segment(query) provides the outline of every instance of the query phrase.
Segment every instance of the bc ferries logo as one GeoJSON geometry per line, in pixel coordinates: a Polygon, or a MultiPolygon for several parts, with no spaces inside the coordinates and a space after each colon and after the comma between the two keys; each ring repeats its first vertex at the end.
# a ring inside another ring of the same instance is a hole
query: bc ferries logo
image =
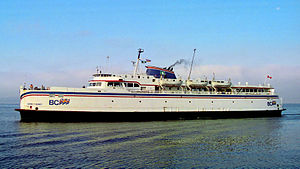
{"type": "Polygon", "coordinates": [[[269,101],[268,103],[267,101],[267,106],[271,106],[276,105],[276,101],[269,101]]]}
{"type": "Polygon", "coordinates": [[[49,105],[68,105],[70,103],[70,99],[62,99],[58,100],[49,100],[49,105]]]}

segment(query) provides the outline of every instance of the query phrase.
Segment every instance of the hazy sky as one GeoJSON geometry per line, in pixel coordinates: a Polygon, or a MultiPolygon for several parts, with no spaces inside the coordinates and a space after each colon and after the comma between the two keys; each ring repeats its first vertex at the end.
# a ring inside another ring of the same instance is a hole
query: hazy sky
{"type": "MultiPolygon", "coordinates": [[[[211,76],[213,71],[221,79],[232,77],[234,82],[247,82],[256,84],[264,82],[266,75],[270,74],[273,78],[270,82],[277,90],[286,102],[300,102],[300,0],[253,0],[249,1],[239,0],[206,0],[144,0],[73,0],[69,1],[55,0],[19,0],[8,0],[0,2],[0,98],[17,97],[19,86],[26,82],[30,84],[80,87],[86,83],[98,64],[103,69],[119,72],[129,72],[133,69],[130,61],[136,59],[137,49],[141,48],[145,49],[144,55],[152,60],[151,65],[168,66],[182,58],[190,60],[194,48],[197,48],[196,63],[192,77],[211,76]],[[110,56],[108,67],[106,56],[110,56]]],[[[174,70],[181,76],[186,76],[186,67],[179,66],[174,70]]]]}

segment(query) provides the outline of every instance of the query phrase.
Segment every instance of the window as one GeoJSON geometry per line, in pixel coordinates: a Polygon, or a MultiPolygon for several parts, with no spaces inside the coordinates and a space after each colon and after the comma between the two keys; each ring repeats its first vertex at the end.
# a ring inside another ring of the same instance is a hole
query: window
{"type": "Polygon", "coordinates": [[[119,87],[120,87],[120,82],[114,82],[114,86],[119,87]]]}
{"type": "Polygon", "coordinates": [[[133,87],[133,83],[128,83],[128,87],[133,87]]]}
{"type": "Polygon", "coordinates": [[[97,82],[99,83],[96,83],[96,86],[101,86],[101,82],[97,82]]]}
{"type": "Polygon", "coordinates": [[[155,82],[155,79],[151,80],[154,82],[155,82]]]}
{"type": "Polygon", "coordinates": [[[134,87],[139,87],[139,84],[135,83],[134,82],[134,87]]]}
{"type": "Polygon", "coordinates": [[[109,82],[108,81],[107,86],[113,86],[113,82],[109,82]]]}

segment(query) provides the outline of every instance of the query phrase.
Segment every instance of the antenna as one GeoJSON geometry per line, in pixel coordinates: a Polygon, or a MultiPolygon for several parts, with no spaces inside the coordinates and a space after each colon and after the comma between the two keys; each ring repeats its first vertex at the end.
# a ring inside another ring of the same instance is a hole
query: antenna
{"type": "Polygon", "coordinates": [[[190,68],[190,71],[188,76],[188,80],[190,80],[191,72],[192,72],[192,68],[194,60],[196,49],[194,49],[193,56],[190,68]]]}
{"type": "Polygon", "coordinates": [[[107,66],[106,70],[107,68],[106,72],[109,72],[110,70],[110,63],[109,65],[110,56],[106,56],[106,68],[107,66]]]}
{"type": "Polygon", "coordinates": [[[144,51],[144,49],[139,48],[138,51],[138,56],[137,61],[135,66],[134,75],[135,76],[137,72],[138,67],[140,59],[141,52],[142,54],[144,51]]]}
{"type": "Polygon", "coordinates": [[[97,66],[96,69],[97,75],[99,72],[99,66],[97,66]]]}

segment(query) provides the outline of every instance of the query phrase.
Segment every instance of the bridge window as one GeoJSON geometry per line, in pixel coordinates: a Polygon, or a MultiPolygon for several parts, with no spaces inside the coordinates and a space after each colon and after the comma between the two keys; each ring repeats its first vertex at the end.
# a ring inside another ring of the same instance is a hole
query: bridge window
{"type": "Polygon", "coordinates": [[[113,82],[109,82],[108,81],[107,86],[113,86],[113,82]]]}
{"type": "Polygon", "coordinates": [[[115,86],[113,87],[122,87],[122,83],[118,82],[109,82],[108,81],[107,86],[111,87],[115,86]]]}
{"type": "Polygon", "coordinates": [[[125,85],[125,87],[139,87],[139,84],[135,83],[124,83],[125,85]]]}
{"type": "Polygon", "coordinates": [[[120,82],[113,82],[114,84],[114,86],[119,87],[120,87],[120,82]]]}

